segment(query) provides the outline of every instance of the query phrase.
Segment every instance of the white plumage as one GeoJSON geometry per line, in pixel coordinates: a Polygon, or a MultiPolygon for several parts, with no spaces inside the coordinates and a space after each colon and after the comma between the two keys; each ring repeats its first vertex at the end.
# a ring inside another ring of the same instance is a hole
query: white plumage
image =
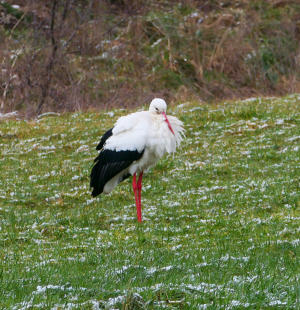
{"type": "Polygon", "coordinates": [[[148,170],[151,167],[166,153],[170,153],[175,152],[176,148],[182,141],[184,131],[182,122],[174,116],[165,116],[167,105],[163,99],[156,98],[152,100],[148,111],[137,112],[119,118],[112,129],[105,133],[100,142],[97,148],[101,150],[98,157],[95,160],[91,175],[91,186],[93,189],[93,196],[103,193],[109,193],[122,181],[130,175],[134,175],[133,184],[136,200],[139,222],[139,210],[141,206],[140,198],[141,194],[141,185],[143,172],[148,170]],[[135,180],[137,172],[141,175],[137,184],[135,180]]]}

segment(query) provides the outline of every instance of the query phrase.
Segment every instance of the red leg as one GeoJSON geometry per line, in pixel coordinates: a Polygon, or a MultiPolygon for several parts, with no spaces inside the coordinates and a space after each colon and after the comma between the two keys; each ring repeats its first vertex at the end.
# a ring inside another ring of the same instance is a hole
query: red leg
{"type": "Polygon", "coordinates": [[[136,182],[136,172],[133,176],[132,185],[135,197],[137,213],[138,222],[141,222],[142,221],[141,216],[141,210],[140,206],[139,201],[138,186],[136,182]]]}
{"type": "Polygon", "coordinates": [[[142,184],[143,171],[142,171],[139,176],[139,177],[137,184],[138,194],[139,206],[141,219],[142,221],[142,213],[141,206],[142,206],[141,202],[141,198],[142,184]]]}

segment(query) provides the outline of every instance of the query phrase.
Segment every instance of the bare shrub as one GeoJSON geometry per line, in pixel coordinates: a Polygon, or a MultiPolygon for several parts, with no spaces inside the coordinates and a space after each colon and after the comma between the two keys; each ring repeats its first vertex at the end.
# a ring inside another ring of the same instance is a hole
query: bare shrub
{"type": "Polygon", "coordinates": [[[38,114],[44,111],[68,111],[139,105],[148,101],[154,96],[163,96],[169,101],[187,98],[198,98],[204,100],[216,100],[230,98],[241,98],[254,95],[273,95],[299,91],[300,63],[300,23],[300,9],[296,1],[212,1],[180,0],[140,1],[114,0],[92,1],[55,0],[51,1],[15,0],[0,5],[0,112],[19,110],[28,116],[38,114]],[[18,4],[20,8],[13,8],[11,4],[18,4]]]}

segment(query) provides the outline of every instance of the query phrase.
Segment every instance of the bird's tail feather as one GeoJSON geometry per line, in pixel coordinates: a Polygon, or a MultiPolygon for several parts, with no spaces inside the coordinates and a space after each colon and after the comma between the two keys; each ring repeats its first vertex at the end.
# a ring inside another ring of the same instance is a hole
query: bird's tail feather
{"type": "MultiPolygon", "coordinates": [[[[103,191],[105,184],[123,170],[127,168],[131,163],[131,161],[126,161],[107,163],[103,164],[101,160],[101,159],[97,161],[96,161],[92,169],[90,177],[90,186],[93,190],[92,191],[92,196],[95,197],[101,194],[103,191]]],[[[120,180],[120,182],[124,180],[129,177],[129,174],[125,174],[120,180]]]]}
{"type": "Polygon", "coordinates": [[[103,186],[101,186],[100,178],[101,172],[101,166],[99,160],[97,163],[95,159],[95,163],[96,162],[92,169],[90,177],[90,186],[93,190],[91,195],[94,197],[95,197],[102,193],[103,189],[103,186]]]}
{"type": "Polygon", "coordinates": [[[106,183],[122,171],[124,170],[124,175],[120,175],[120,182],[129,177],[128,171],[125,170],[127,168],[136,160],[140,159],[142,157],[144,150],[141,152],[135,151],[122,151],[102,150],[99,154],[94,161],[94,165],[91,172],[90,179],[90,186],[93,190],[92,191],[92,196],[95,197],[102,193],[106,183]]]}

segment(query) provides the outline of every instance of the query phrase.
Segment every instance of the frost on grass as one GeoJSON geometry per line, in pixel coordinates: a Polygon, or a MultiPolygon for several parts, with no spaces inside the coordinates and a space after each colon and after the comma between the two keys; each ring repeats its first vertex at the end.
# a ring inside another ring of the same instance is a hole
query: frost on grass
{"type": "Polygon", "coordinates": [[[240,103],[225,103],[215,107],[189,102],[173,110],[186,123],[187,137],[176,154],[162,159],[145,177],[142,197],[144,224],[137,225],[134,199],[130,182],[125,181],[110,195],[92,199],[89,189],[89,173],[95,153],[94,147],[104,130],[111,127],[118,116],[124,115],[125,111],[116,110],[109,114],[81,113],[41,118],[38,122],[20,122],[0,123],[1,146],[0,171],[0,240],[5,250],[1,259],[3,274],[1,307],[16,309],[40,308],[121,308],[132,294],[138,294],[151,305],[162,308],[181,307],[191,309],[211,309],[218,306],[225,309],[276,307],[295,308],[295,271],[296,249],[299,245],[298,213],[299,201],[298,178],[299,160],[298,133],[299,115],[296,109],[298,95],[279,99],[256,98],[240,103]],[[14,301],[14,291],[18,291],[19,299],[14,301]]]}

